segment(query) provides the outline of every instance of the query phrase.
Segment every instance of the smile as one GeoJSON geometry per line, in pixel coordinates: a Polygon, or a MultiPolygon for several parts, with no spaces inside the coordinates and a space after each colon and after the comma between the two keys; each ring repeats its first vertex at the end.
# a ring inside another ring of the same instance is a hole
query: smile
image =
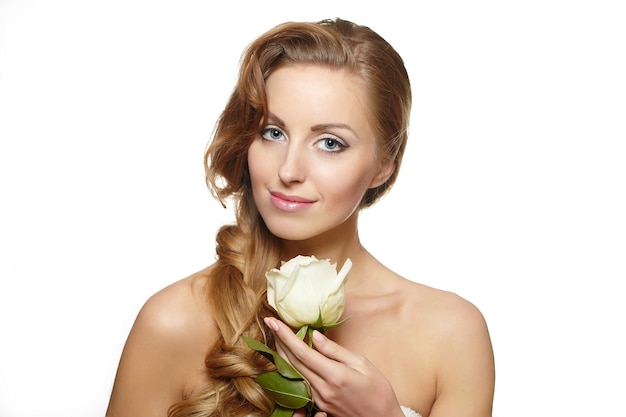
{"type": "Polygon", "coordinates": [[[270,192],[270,199],[274,207],[282,211],[291,212],[297,212],[308,208],[316,202],[305,198],[297,196],[290,196],[277,192],[270,192]]]}

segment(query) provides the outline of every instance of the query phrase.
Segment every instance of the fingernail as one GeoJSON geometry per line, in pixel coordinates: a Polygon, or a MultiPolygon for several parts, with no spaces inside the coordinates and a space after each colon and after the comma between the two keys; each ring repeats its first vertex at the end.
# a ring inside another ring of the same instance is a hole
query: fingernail
{"type": "Polygon", "coordinates": [[[279,330],[279,326],[275,318],[271,317],[265,317],[264,320],[265,323],[270,329],[274,331],[278,331],[279,330]]]}
{"type": "Polygon", "coordinates": [[[323,343],[326,339],[326,338],[322,333],[317,330],[314,330],[312,336],[315,343],[319,344],[323,343]]]}

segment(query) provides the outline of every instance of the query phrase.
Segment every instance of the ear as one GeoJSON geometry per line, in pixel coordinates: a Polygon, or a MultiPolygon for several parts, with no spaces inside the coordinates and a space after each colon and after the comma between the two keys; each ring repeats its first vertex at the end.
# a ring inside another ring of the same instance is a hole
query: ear
{"type": "Polygon", "coordinates": [[[374,177],[369,185],[369,189],[375,188],[385,183],[393,173],[396,169],[396,165],[395,160],[392,160],[382,164],[378,172],[374,177]]]}

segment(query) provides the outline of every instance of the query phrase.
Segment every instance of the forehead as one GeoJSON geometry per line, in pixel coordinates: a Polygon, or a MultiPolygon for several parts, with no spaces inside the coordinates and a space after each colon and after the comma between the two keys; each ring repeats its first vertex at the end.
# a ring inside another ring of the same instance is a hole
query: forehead
{"type": "Polygon", "coordinates": [[[297,116],[312,119],[318,118],[317,123],[338,122],[369,127],[370,123],[369,117],[370,109],[366,88],[361,78],[352,73],[342,69],[336,69],[323,66],[298,64],[282,66],[274,71],[267,79],[266,88],[269,111],[279,117],[297,116]]]}

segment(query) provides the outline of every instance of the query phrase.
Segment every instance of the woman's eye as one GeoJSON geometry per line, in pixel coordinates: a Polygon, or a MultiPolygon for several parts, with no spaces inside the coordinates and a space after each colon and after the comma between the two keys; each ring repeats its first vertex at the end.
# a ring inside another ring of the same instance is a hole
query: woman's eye
{"type": "Polygon", "coordinates": [[[327,138],[323,138],[318,142],[322,150],[330,152],[340,152],[349,147],[339,139],[330,137],[325,137],[327,138]]]}
{"type": "Polygon", "coordinates": [[[279,129],[275,127],[268,127],[264,129],[263,128],[262,135],[263,139],[274,141],[282,139],[283,136],[283,132],[279,129]]]}

